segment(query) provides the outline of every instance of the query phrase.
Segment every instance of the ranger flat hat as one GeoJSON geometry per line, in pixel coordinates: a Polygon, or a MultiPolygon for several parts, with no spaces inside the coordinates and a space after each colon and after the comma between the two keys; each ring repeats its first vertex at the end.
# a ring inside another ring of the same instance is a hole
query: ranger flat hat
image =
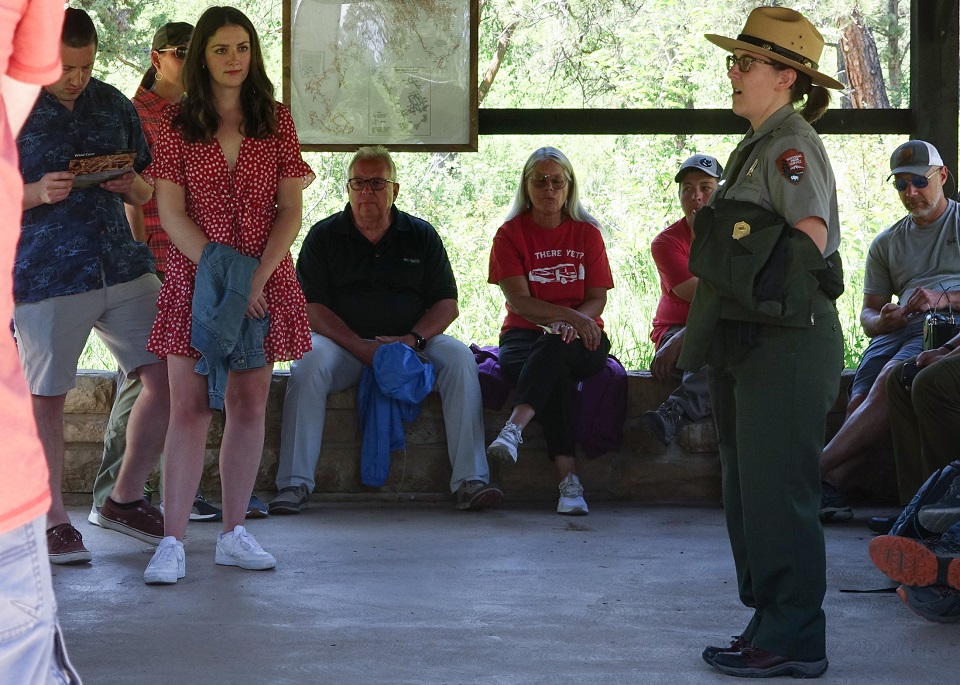
{"type": "Polygon", "coordinates": [[[675,182],[680,182],[684,174],[689,170],[697,170],[707,174],[715,178],[720,178],[724,169],[715,158],[711,156],[702,154],[698,154],[690,157],[683,162],[678,171],[675,177],[675,182]]]}
{"type": "Polygon", "coordinates": [[[800,13],[791,9],[779,7],[758,7],[751,12],[742,31],[735,39],[712,34],[705,34],[707,40],[729,51],[740,49],[764,56],[808,75],[815,84],[843,91],[843,84],[819,71],[819,65],[824,45],[824,39],[818,30],[800,13]]]}

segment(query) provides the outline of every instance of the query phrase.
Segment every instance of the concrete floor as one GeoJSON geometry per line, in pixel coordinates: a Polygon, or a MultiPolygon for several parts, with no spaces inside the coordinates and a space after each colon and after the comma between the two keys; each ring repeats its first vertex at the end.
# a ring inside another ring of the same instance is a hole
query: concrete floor
{"type": "MultiPolygon", "coordinates": [[[[141,578],[153,548],[86,523],[87,508],[75,507],[70,511],[95,559],[89,567],[53,567],[60,614],[71,656],[87,685],[125,684],[352,685],[447,684],[532,685],[650,683],[731,683],[699,659],[704,645],[723,643],[744,626],[750,614],[738,601],[721,509],[650,506],[596,501],[588,517],[566,518],[552,513],[552,503],[511,503],[483,513],[456,512],[446,503],[317,503],[301,515],[250,522],[249,528],[278,560],[276,571],[249,572],[213,564],[217,524],[191,523],[187,543],[187,576],[175,586],[146,587],[141,578]]],[[[894,594],[853,594],[843,590],[890,587],[889,581],[872,567],[865,550],[870,536],[862,520],[877,511],[859,509],[857,521],[827,527],[829,570],[827,600],[829,669],[823,682],[873,684],[955,682],[960,625],[931,624],[910,613],[894,594]]]]}

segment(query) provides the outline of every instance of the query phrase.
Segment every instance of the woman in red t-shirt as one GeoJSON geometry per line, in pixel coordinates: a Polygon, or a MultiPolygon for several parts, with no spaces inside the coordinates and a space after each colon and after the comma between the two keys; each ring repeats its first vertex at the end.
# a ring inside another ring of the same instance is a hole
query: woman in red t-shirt
{"type": "Polygon", "coordinates": [[[505,296],[507,313],[501,330],[499,360],[502,370],[516,382],[513,411],[497,439],[487,448],[488,457],[515,463],[523,429],[535,416],[543,428],[549,457],[556,463],[561,478],[558,514],[587,515],[588,509],[576,471],[573,419],[576,382],[602,370],[610,348],[601,317],[613,281],[598,223],[580,204],[576,179],[570,160],[556,148],[546,147],[536,150],[526,161],[514,202],[503,225],[495,235],[490,261],[488,282],[499,285],[505,296]]]}

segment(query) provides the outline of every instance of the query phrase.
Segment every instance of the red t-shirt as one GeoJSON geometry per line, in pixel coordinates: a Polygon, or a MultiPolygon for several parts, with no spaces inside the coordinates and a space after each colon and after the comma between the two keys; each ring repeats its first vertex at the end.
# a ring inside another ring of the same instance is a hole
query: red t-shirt
{"type": "MultiPolygon", "coordinates": [[[[7,533],[47,513],[50,503],[47,463],[36,431],[31,400],[12,336],[8,330],[0,334],[0,432],[4,439],[3,454],[0,458],[0,534],[7,533]]],[[[64,0],[0,0],[0,72],[22,83],[44,85],[54,82],[60,77],[60,37],[64,12],[64,0]]],[[[0,322],[10,322],[13,311],[12,268],[20,231],[23,186],[15,142],[6,123],[7,117],[2,97],[0,99],[0,208],[0,322]]]]}
{"type": "Polygon", "coordinates": [[[660,276],[661,296],[653,321],[651,340],[658,346],[663,334],[672,326],[685,326],[690,309],[690,303],[675,294],[672,289],[694,277],[689,270],[689,256],[693,233],[685,218],[682,218],[656,236],[651,245],[651,252],[660,276]]]}
{"type": "MultiPolygon", "coordinates": [[[[588,288],[613,288],[613,281],[602,236],[597,226],[568,219],[555,229],[544,229],[535,224],[528,212],[506,222],[496,233],[490,257],[488,282],[495,284],[508,277],[521,275],[526,277],[531,295],[541,300],[573,309],[582,303],[588,288]]],[[[507,314],[500,333],[515,328],[538,329],[538,325],[530,322],[519,315],[506,303],[507,314]]],[[[597,323],[602,327],[603,321],[598,316],[597,323]]]]}

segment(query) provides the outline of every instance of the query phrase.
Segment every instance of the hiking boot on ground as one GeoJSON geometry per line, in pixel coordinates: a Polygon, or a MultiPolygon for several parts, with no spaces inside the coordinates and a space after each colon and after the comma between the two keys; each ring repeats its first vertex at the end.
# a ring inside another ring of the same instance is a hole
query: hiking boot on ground
{"type": "Polygon", "coordinates": [[[46,535],[48,547],[49,562],[53,564],[65,565],[87,563],[92,560],[92,555],[84,546],[82,542],[82,536],[69,522],[57,525],[47,530],[46,535]]]}
{"type": "Polygon", "coordinates": [[[567,515],[586,515],[588,512],[588,508],[583,496],[583,488],[577,475],[572,473],[568,473],[559,486],[560,495],[557,509],[557,513],[567,515]]]}
{"type": "Polygon", "coordinates": [[[516,463],[518,458],[517,450],[519,445],[523,443],[522,436],[522,427],[507,421],[504,426],[499,435],[488,447],[486,452],[488,457],[504,462],[511,463],[516,463]]]}
{"type": "Polygon", "coordinates": [[[98,511],[98,520],[101,527],[119,532],[130,536],[152,545],[157,545],[164,538],[164,526],[163,517],[159,509],[143,499],[129,504],[118,504],[109,496],[98,511]]]}
{"type": "Polygon", "coordinates": [[[287,515],[296,514],[306,508],[309,495],[307,487],[304,483],[296,486],[290,486],[282,488],[269,504],[269,515],[287,515]]]}
{"type": "Polygon", "coordinates": [[[901,585],[897,590],[897,594],[910,609],[919,616],[927,620],[940,623],[951,623],[960,621],[960,591],[948,587],[940,586],[916,587],[901,585]]]}
{"type": "Polygon", "coordinates": [[[640,419],[641,424],[664,446],[670,446],[685,421],[685,416],[683,412],[674,401],[668,400],[655,410],[645,412],[640,419]]]}
{"type": "Polygon", "coordinates": [[[853,512],[844,494],[839,490],[826,481],[821,481],[821,500],[819,516],[821,522],[844,521],[849,520],[853,518],[853,512]]]}
{"type": "Polygon", "coordinates": [[[936,585],[947,586],[960,591],[960,524],[951,528],[936,541],[929,545],[920,540],[894,535],[884,535],[873,539],[869,546],[869,554],[875,566],[893,580],[909,586],[922,587],[936,585]]]}
{"type": "Polygon", "coordinates": [[[183,543],[172,536],[166,536],[159,544],[143,575],[145,584],[174,584],[185,575],[185,556],[183,543]]]}
{"type": "Polygon", "coordinates": [[[456,492],[456,510],[477,510],[498,505],[503,499],[503,492],[494,485],[486,483],[480,480],[463,480],[456,492]]]}
{"type": "Polygon", "coordinates": [[[750,645],[737,652],[721,652],[715,656],[712,665],[723,673],[740,677],[761,678],[790,675],[794,678],[818,678],[827,670],[829,661],[825,658],[814,661],[803,661],[780,656],[750,645]]]}
{"type": "Polygon", "coordinates": [[[949,489],[939,501],[921,507],[918,516],[918,520],[923,527],[933,533],[941,534],[945,532],[952,526],[960,521],[960,476],[956,476],[953,480],[949,489]]]}
{"type": "Polygon", "coordinates": [[[704,649],[702,653],[703,660],[708,664],[713,665],[713,661],[717,655],[727,652],[738,652],[748,647],[752,646],[750,642],[741,636],[733,636],[730,645],[726,647],[709,646],[704,649]]]}
{"type": "Polygon", "coordinates": [[[263,550],[254,537],[241,526],[237,525],[231,533],[221,533],[218,538],[215,559],[216,564],[230,566],[234,566],[249,570],[262,570],[271,569],[276,566],[276,560],[272,555],[263,550]]]}

